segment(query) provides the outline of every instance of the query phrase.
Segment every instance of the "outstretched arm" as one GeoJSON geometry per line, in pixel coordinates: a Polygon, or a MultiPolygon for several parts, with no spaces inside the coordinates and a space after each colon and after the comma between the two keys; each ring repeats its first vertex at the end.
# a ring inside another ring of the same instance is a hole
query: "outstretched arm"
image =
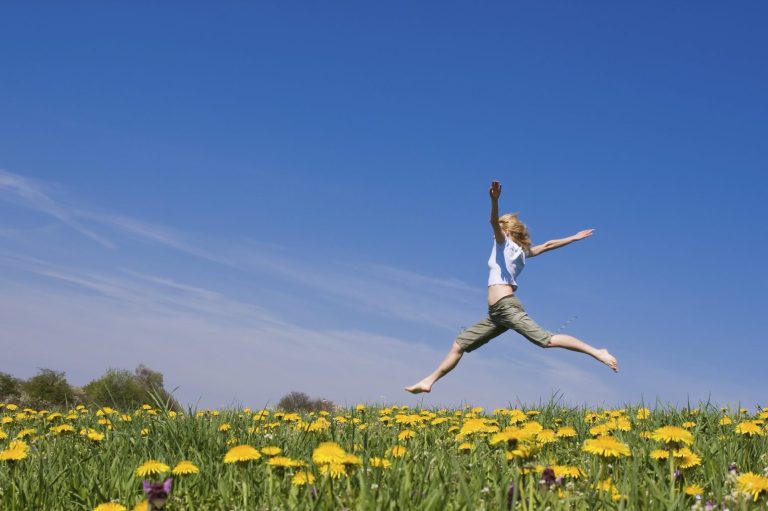
{"type": "Polygon", "coordinates": [[[588,229],[578,232],[577,234],[567,237],[567,238],[551,240],[539,245],[531,247],[530,252],[527,256],[531,257],[539,255],[545,252],[560,248],[574,242],[590,236],[593,234],[594,229],[588,229]]]}
{"type": "Polygon", "coordinates": [[[506,238],[500,228],[498,214],[498,199],[501,193],[501,184],[497,181],[492,181],[489,192],[491,200],[491,211],[490,222],[493,229],[495,239],[497,243],[504,243],[506,238]]]}

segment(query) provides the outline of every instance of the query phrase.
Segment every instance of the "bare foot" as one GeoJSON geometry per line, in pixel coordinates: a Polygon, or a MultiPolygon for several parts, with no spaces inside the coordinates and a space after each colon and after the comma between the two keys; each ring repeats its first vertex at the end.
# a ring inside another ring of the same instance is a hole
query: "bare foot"
{"type": "Polygon", "coordinates": [[[596,358],[611,368],[614,372],[618,372],[618,366],[617,361],[614,356],[609,353],[605,348],[597,350],[597,354],[596,358]]]}
{"type": "Polygon", "coordinates": [[[432,384],[425,383],[425,380],[422,381],[414,385],[404,388],[405,390],[414,394],[423,393],[430,393],[432,384]]]}

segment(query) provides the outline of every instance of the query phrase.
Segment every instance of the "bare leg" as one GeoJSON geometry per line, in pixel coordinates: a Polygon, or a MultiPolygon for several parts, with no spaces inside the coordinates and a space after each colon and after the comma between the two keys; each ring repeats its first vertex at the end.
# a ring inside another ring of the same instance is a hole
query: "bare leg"
{"type": "Polygon", "coordinates": [[[607,349],[597,349],[586,343],[572,336],[563,334],[556,334],[552,336],[550,344],[546,347],[559,347],[587,354],[610,367],[614,372],[618,372],[618,367],[616,359],[609,353],[607,349]]]}
{"type": "Polygon", "coordinates": [[[449,352],[434,372],[416,384],[405,388],[409,392],[416,394],[424,392],[429,393],[433,384],[440,378],[452,370],[458,363],[464,353],[463,349],[455,340],[449,352]]]}

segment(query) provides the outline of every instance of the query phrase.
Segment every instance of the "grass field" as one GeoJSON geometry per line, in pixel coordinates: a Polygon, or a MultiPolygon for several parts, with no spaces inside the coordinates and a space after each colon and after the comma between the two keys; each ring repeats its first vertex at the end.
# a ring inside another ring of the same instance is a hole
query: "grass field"
{"type": "Polygon", "coordinates": [[[610,410],[568,408],[554,404],[532,408],[484,410],[475,408],[433,410],[362,405],[318,414],[245,409],[175,413],[146,405],[134,411],[82,407],[56,412],[26,409],[0,404],[0,508],[4,510],[146,510],[148,505],[142,482],[158,483],[174,478],[165,510],[354,510],[649,509],[767,509],[768,483],[768,410],[727,410],[708,406],[692,409],[630,407],[610,410]]]}

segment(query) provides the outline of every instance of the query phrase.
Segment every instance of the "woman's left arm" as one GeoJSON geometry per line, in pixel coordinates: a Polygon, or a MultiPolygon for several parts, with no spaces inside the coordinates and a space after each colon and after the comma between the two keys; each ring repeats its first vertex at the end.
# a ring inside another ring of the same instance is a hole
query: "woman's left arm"
{"type": "Polygon", "coordinates": [[[545,252],[560,248],[574,242],[588,237],[592,235],[595,229],[586,229],[588,230],[583,230],[574,235],[570,236],[566,238],[551,240],[539,245],[531,247],[528,257],[533,257],[541,254],[545,252]]]}

